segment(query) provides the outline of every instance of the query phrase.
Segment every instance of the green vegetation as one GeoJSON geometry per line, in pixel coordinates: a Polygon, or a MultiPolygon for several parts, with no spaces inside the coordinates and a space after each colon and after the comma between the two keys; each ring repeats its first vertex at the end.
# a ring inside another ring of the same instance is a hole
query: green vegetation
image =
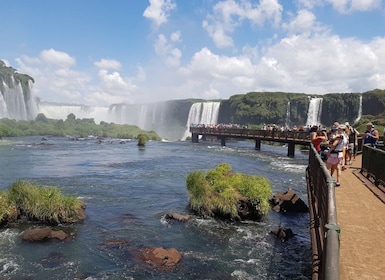
{"type": "Polygon", "coordinates": [[[8,85],[9,87],[13,87],[20,82],[21,85],[25,93],[26,92],[30,96],[29,85],[30,82],[34,82],[33,78],[25,74],[21,74],[16,71],[17,70],[11,67],[7,67],[4,62],[0,60],[0,92],[3,93],[5,89],[4,84],[8,85]]]}
{"type": "Polygon", "coordinates": [[[271,188],[269,183],[263,176],[256,176],[239,173],[234,173],[230,165],[224,163],[219,165],[214,169],[207,172],[199,171],[194,171],[188,174],[186,181],[189,195],[191,209],[203,216],[216,216],[227,217],[238,220],[242,218],[240,207],[245,200],[252,205],[253,209],[257,211],[257,215],[260,216],[267,214],[269,207],[269,200],[271,196],[271,188]]]}
{"type": "Polygon", "coordinates": [[[148,140],[146,136],[147,135],[141,134],[139,135],[138,136],[138,144],[136,145],[141,146],[145,146],[145,145],[148,140]]]}
{"type": "Polygon", "coordinates": [[[0,223],[10,215],[12,205],[8,198],[8,196],[6,192],[0,191],[0,223]]]}
{"type": "Polygon", "coordinates": [[[39,114],[34,121],[28,121],[8,119],[6,118],[0,119],[0,137],[28,136],[31,135],[50,135],[55,136],[78,135],[81,137],[85,137],[89,135],[104,137],[108,137],[130,139],[135,139],[140,135],[145,135],[148,140],[162,140],[155,131],[144,131],[138,127],[133,125],[120,125],[112,123],[101,122],[99,125],[95,123],[93,119],[77,119],[74,114],[69,114],[66,120],[55,120],[46,118],[43,114],[39,114]]]}
{"type": "Polygon", "coordinates": [[[85,218],[84,210],[85,206],[84,202],[74,197],[65,197],[57,187],[47,187],[37,186],[29,182],[19,180],[13,183],[9,188],[8,192],[0,192],[0,221],[3,222],[15,207],[21,215],[27,217],[28,219],[50,224],[69,223],[77,222],[85,218]]]}

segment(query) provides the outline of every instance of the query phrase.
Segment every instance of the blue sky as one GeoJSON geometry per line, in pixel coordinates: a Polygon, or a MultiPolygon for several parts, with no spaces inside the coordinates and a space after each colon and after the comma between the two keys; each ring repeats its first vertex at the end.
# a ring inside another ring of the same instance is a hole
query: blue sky
{"type": "Polygon", "coordinates": [[[60,1],[38,0],[18,0],[14,1],[2,1],[0,59],[20,72],[32,76],[35,80],[32,92],[42,101],[103,106],[119,103],[146,103],[185,98],[226,99],[235,94],[244,94],[251,91],[278,91],[317,94],[340,92],[362,92],[376,88],[385,89],[385,2],[381,0],[239,0],[196,0],[192,1],[180,0],[66,0],[60,1]]]}

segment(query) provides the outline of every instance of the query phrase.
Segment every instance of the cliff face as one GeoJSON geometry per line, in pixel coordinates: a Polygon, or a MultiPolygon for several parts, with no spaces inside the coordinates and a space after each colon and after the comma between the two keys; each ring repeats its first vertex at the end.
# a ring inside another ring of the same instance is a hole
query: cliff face
{"type": "Polygon", "coordinates": [[[305,125],[309,113],[310,98],[322,98],[320,120],[320,124],[328,126],[332,125],[336,121],[343,122],[348,121],[352,124],[363,115],[370,115],[374,116],[385,115],[385,90],[375,90],[363,93],[337,93],[321,95],[310,95],[297,93],[267,92],[252,92],[242,95],[235,95],[221,102],[221,108],[219,114],[219,122],[228,123],[253,124],[260,124],[264,123],[269,124],[288,125],[289,127],[293,125],[305,125]]]}
{"type": "MultiPolygon", "coordinates": [[[[362,115],[380,116],[385,119],[385,90],[377,89],[362,93],[333,93],[322,95],[313,95],[301,93],[269,92],[251,92],[244,94],[233,95],[229,99],[220,101],[219,111],[211,112],[218,115],[218,123],[235,123],[245,125],[275,124],[292,127],[294,125],[305,125],[309,119],[309,115],[315,112],[320,115],[310,119],[318,121],[314,124],[321,124],[329,126],[336,121],[343,122],[348,121],[352,123],[360,119],[362,115]],[[319,108],[312,108],[314,99],[322,99],[322,102],[317,102],[319,108]]],[[[136,124],[143,129],[160,131],[168,134],[172,131],[178,131],[169,137],[173,138],[180,137],[181,131],[185,129],[193,103],[204,102],[206,100],[190,99],[184,100],[173,100],[151,104],[133,105],[117,104],[110,108],[106,121],[120,123],[111,112],[117,112],[123,123],[136,124]]],[[[34,81],[30,76],[17,73],[15,69],[6,66],[4,62],[0,61],[0,118],[6,117],[20,120],[30,120],[35,118],[39,112],[37,103],[33,98],[31,92],[31,86],[34,81]]],[[[88,118],[94,116],[79,116],[75,113],[76,117],[84,117],[88,118]]]]}

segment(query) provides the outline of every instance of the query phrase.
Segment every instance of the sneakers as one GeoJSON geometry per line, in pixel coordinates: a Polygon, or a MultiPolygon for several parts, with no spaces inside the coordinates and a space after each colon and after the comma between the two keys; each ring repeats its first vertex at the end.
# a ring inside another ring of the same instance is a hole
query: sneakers
{"type": "Polygon", "coordinates": [[[340,187],[340,183],[338,181],[336,184],[336,187],[340,187]]]}

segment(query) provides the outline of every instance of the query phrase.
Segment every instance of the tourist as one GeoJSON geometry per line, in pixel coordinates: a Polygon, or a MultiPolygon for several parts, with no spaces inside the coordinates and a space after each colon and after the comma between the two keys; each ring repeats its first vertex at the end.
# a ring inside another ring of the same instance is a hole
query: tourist
{"type": "Polygon", "coordinates": [[[376,148],[378,143],[379,138],[379,134],[378,130],[374,129],[374,125],[370,122],[368,122],[366,127],[367,129],[364,135],[364,144],[369,145],[374,148],[376,148]]]}
{"type": "Polygon", "coordinates": [[[321,158],[326,160],[326,155],[324,155],[324,151],[321,148],[321,144],[322,142],[328,140],[326,130],[322,130],[320,131],[318,126],[312,126],[310,130],[310,135],[311,141],[316,150],[321,157],[321,158]]]}
{"type": "Polygon", "coordinates": [[[347,164],[351,165],[352,163],[352,157],[354,161],[355,160],[357,153],[358,141],[358,137],[359,133],[356,129],[351,126],[350,126],[349,122],[344,123],[347,127],[349,139],[349,142],[345,159],[346,163],[347,164]]]}
{"type": "Polygon", "coordinates": [[[331,176],[333,176],[335,171],[336,173],[336,187],[340,186],[341,165],[343,160],[343,151],[346,146],[348,143],[348,139],[346,136],[345,132],[346,126],[344,125],[339,125],[337,130],[337,134],[334,135],[330,144],[330,150],[328,153],[327,166],[330,171],[331,176]]]}

